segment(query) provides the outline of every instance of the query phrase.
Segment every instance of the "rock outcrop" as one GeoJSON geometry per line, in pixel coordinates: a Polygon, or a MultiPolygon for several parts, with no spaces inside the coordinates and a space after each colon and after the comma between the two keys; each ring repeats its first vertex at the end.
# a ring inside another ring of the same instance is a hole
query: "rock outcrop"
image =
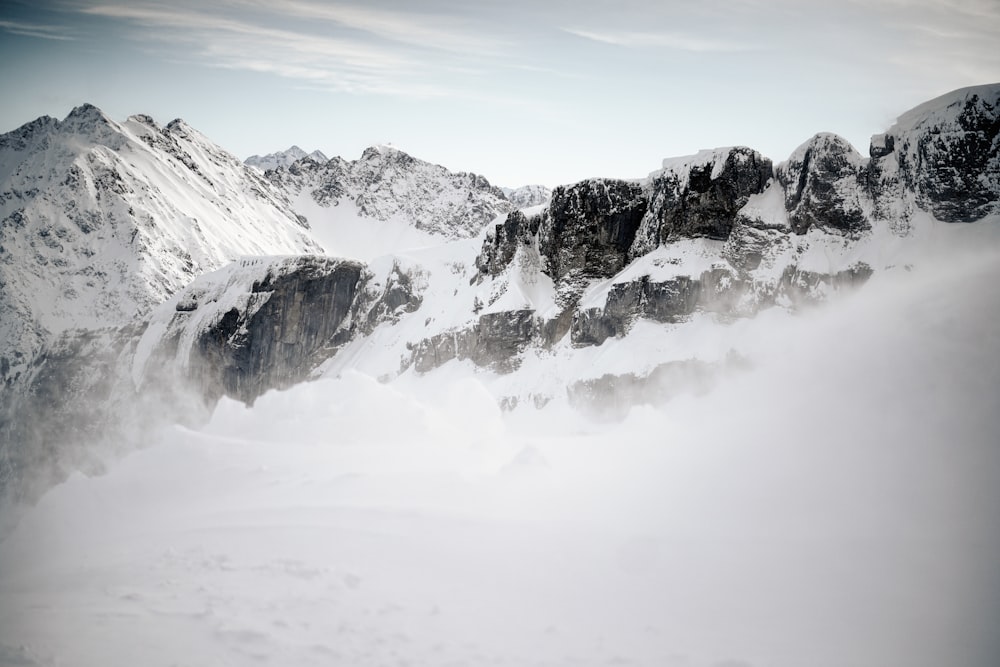
{"type": "Polygon", "coordinates": [[[705,238],[724,240],[728,237],[738,212],[747,202],[750,196],[762,192],[772,175],[772,162],[746,146],[701,152],[694,156],[664,160],[663,169],[650,175],[648,183],[649,205],[630,253],[631,259],[645,254],[661,244],[684,238],[705,238]]]}
{"type": "Polygon", "coordinates": [[[988,85],[958,90],[925,103],[902,115],[886,133],[873,137],[870,148],[871,159],[867,176],[868,190],[875,203],[876,217],[897,221],[903,229],[915,206],[931,212],[937,219],[947,222],[973,222],[1000,210],[1000,85],[988,85]]]}
{"type": "Polygon", "coordinates": [[[249,258],[195,282],[154,313],[141,345],[152,352],[139,371],[144,377],[152,372],[152,383],[163,382],[155,374],[162,368],[175,375],[181,368],[181,384],[192,384],[210,403],[225,395],[250,404],[266,390],[285,388],[309,378],[311,372],[353,337],[370,333],[377,325],[419,308],[420,300],[408,278],[393,265],[387,275],[378,277],[359,262],[320,256],[301,256],[286,258],[249,258]]]}
{"type": "Polygon", "coordinates": [[[862,158],[850,143],[835,134],[823,133],[815,136],[795,150],[789,159],[777,167],[776,175],[785,192],[785,204],[792,230],[799,235],[814,227],[829,232],[856,235],[870,228],[870,223],[863,212],[859,198],[862,192],[859,182],[863,172],[862,158]]]}
{"type": "Polygon", "coordinates": [[[470,360],[478,366],[492,368],[500,372],[510,372],[518,366],[518,357],[539,334],[541,322],[533,310],[518,310],[483,314],[470,326],[452,331],[446,331],[423,340],[414,347],[406,366],[412,365],[417,372],[426,372],[452,360],[470,360]]]}
{"type": "Polygon", "coordinates": [[[567,187],[558,187],[553,191],[550,204],[538,219],[538,247],[546,262],[545,273],[557,281],[576,278],[611,277],[627,264],[629,250],[647,207],[647,199],[641,184],[614,179],[592,179],[567,187]]]}

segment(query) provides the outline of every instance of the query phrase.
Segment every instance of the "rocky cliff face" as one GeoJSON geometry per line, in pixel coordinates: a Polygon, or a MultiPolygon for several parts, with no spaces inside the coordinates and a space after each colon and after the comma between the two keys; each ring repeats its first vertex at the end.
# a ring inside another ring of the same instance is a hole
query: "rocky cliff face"
{"type": "Polygon", "coordinates": [[[736,215],[752,195],[762,192],[772,174],[772,162],[749,148],[737,147],[703,152],[691,157],[664,160],[663,169],[650,175],[646,186],[649,193],[649,206],[631,252],[633,258],[645,254],[659,245],[679,239],[703,237],[720,240],[726,239],[731,231],[736,215]]]}
{"type": "Polygon", "coordinates": [[[947,222],[972,222],[997,211],[1000,195],[1000,86],[990,85],[958,90],[925,103],[902,115],[886,133],[873,137],[870,148],[871,161],[866,176],[869,191],[875,203],[875,216],[896,221],[904,228],[915,207],[928,211],[938,219],[947,222]]]}
{"type": "Polygon", "coordinates": [[[476,262],[478,280],[502,278],[524,249],[535,249],[543,260],[543,271],[561,285],[563,311],[539,328],[547,345],[567,333],[574,345],[599,345],[609,338],[624,336],[638,317],[663,322],[679,322],[699,311],[746,317],[774,304],[796,308],[864,283],[875,268],[865,249],[877,227],[897,236],[906,236],[914,212],[922,210],[945,222],[973,221],[1000,210],[1000,85],[959,90],[908,112],[885,134],[873,138],[870,160],[863,159],[845,139],[829,133],[817,134],[776,167],[754,150],[741,147],[704,151],[692,157],[667,159],[645,182],[591,181],[556,189],[547,210],[531,219],[514,213],[487,234],[476,262]],[[610,286],[597,287],[601,279],[612,278],[610,286]]]}
{"type": "Polygon", "coordinates": [[[629,251],[640,223],[647,209],[647,199],[641,185],[619,180],[595,180],[583,181],[573,186],[555,188],[548,208],[541,214],[538,229],[538,243],[540,252],[546,259],[545,272],[556,281],[577,278],[610,277],[626,266],[629,251]]]}
{"type": "Polygon", "coordinates": [[[811,228],[852,235],[856,235],[871,228],[871,224],[863,212],[860,201],[862,190],[859,184],[863,177],[862,157],[845,139],[833,134],[818,134],[794,151],[791,157],[777,168],[776,176],[785,193],[785,205],[792,230],[797,234],[803,234],[811,228]]]}
{"type": "Polygon", "coordinates": [[[288,258],[247,258],[214,274],[205,275],[154,312],[139,347],[149,353],[145,359],[137,359],[136,376],[144,378],[140,384],[162,384],[162,378],[157,375],[163,369],[175,374],[180,368],[182,384],[194,384],[198,394],[213,402],[224,395],[250,403],[267,390],[287,387],[307,379],[310,373],[352,338],[369,333],[377,325],[419,308],[420,300],[407,276],[393,266],[384,276],[377,276],[362,263],[321,256],[300,256],[288,258]]]}

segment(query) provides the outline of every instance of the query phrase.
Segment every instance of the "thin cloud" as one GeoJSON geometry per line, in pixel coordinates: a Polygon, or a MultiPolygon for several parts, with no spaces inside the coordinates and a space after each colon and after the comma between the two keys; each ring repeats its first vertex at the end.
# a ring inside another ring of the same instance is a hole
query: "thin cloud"
{"type": "MultiPolygon", "coordinates": [[[[500,53],[511,45],[496,38],[485,29],[476,29],[470,22],[448,16],[396,11],[365,6],[336,5],[303,1],[281,2],[280,9],[282,15],[337,24],[341,26],[365,32],[386,40],[419,47],[457,52],[464,55],[477,54],[487,55],[500,53]]],[[[244,0],[239,5],[262,8],[272,5],[258,0],[244,0]]]]}
{"type": "Polygon", "coordinates": [[[695,36],[664,32],[610,31],[603,31],[563,26],[562,31],[587,40],[623,47],[648,48],[660,48],[701,53],[710,52],[734,52],[752,50],[756,48],[743,43],[726,40],[708,39],[695,36]]]}
{"type": "Polygon", "coordinates": [[[0,30],[13,34],[43,39],[66,41],[75,39],[66,28],[59,26],[32,24],[14,21],[0,20],[0,30]]]}
{"type": "Polygon", "coordinates": [[[322,36],[260,25],[194,10],[114,5],[103,5],[84,9],[85,13],[130,21],[150,30],[142,32],[142,39],[173,45],[183,44],[192,48],[191,55],[204,65],[266,73],[325,86],[329,89],[355,93],[387,93],[417,96],[442,95],[445,91],[418,81],[423,74],[419,59],[403,51],[344,36],[322,36]]]}

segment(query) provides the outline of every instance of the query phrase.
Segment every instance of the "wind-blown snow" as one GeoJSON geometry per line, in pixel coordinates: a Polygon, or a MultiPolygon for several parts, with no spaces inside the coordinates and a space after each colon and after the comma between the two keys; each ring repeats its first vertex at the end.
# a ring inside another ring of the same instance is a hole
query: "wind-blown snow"
{"type": "MultiPolygon", "coordinates": [[[[661,408],[636,407],[622,423],[595,423],[569,410],[564,400],[502,416],[494,399],[500,383],[530,380],[550,368],[527,360],[517,374],[466,373],[461,364],[450,364],[423,377],[408,372],[389,385],[346,367],[340,375],[265,395],[251,408],[224,399],[209,424],[199,432],[176,428],[95,478],[77,475],[51,491],[0,541],[0,661],[11,664],[569,665],[992,667],[1000,649],[1000,278],[996,220],[936,230],[935,254],[909,270],[878,272],[862,292],[794,318],[779,310],[742,322],[712,341],[691,336],[699,358],[735,349],[749,362],[708,393],[681,395],[661,408]]],[[[580,352],[623,359],[623,346],[596,346],[580,352]]],[[[662,328],[649,325],[636,333],[651,345],[662,328]]],[[[626,353],[637,358],[650,348],[634,345],[626,353]]]]}

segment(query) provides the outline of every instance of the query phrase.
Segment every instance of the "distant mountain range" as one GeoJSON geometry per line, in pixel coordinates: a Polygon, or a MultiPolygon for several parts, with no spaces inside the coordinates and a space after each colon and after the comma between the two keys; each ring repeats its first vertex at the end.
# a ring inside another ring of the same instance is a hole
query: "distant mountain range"
{"type": "Polygon", "coordinates": [[[292,145],[289,149],[265,155],[255,155],[251,156],[245,160],[245,164],[258,169],[263,172],[269,170],[290,166],[297,161],[307,157],[316,162],[320,163],[324,163],[329,160],[319,149],[308,154],[298,146],[292,145]]]}
{"type": "Polygon", "coordinates": [[[667,160],[645,180],[593,179],[548,190],[537,185],[502,191],[477,174],[454,173],[386,146],[370,147],[355,161],[292,149],[241,162],[178,119],[162,127],[145,115],[115,123],[92,105],[77,107],[62,122],[45,116],[0,137],[0,478],[6,493],[27,497],[71,469],[101,464],[87,443],[113,437],[127,449],[150,424],[179,421],[196,425],[224,394],[250,403],[264,391],[355,368],[387,381],[458,362],[497,376],[497,399],[507,406],[544,402],[563,391],[585,404],[637,385],[654,395],[679,376],[704,375],[726,360],[692,358],[685,346],[650,347],[637,332],[655,326],[663,337],[690,327],[719,326],[773,307],[791,312],[848,287],[861,286],[874,272],[903,270],[941,224],[1000,220],[1000,84],[958,90],[904,113],[888,131],[873,138],[866,158],[836,134],[817,133],[778,165],[749,147],[728,147],[667,160]],[[622,353],[595,356],[591,351],[613,343],[622,353]]]}

